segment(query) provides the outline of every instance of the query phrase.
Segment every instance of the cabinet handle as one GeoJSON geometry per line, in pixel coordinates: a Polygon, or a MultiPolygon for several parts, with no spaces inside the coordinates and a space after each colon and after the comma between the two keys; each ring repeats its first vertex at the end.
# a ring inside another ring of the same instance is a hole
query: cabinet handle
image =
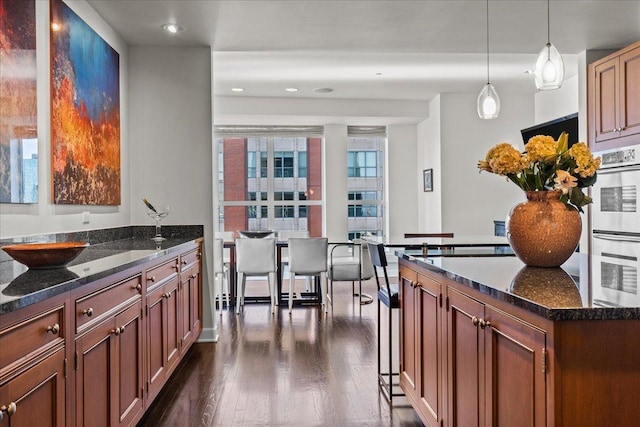
{"type": "Polygon", "coordinates": [[[195,279],[197,276],[195,273],[190,276],[192,279],[195,279]]]}
{"type": "Polygon", "coordinates": [[[152,282],[152,283],[156,281],[156,280],[155,276],[150,276],[152,277],[148,277],[147,280],[148,281],[152,282]]]}
{"type": "Polygon", "coordinates": [[[476,326],[478,326],[480,322],[480,320],[477,316],[473,316],[471,320],[473,325],[476,326]]]}
{"type": "Polygon", "coordinates": [[[93,308],[90,307],[90,308],[83,310],[82,313],[83,316],[91,317],[93,314],[93,308]]]}
{"type": "Polygon", "coordinates": [[[124,325],[119,328],[120,330],[121,335],[123,332],[124,334],[125,329],[125,325],[124,325]]]}
{"type": "Polygon", "coordinates": [[[173,266],[176,271],[179,271],[180,269],[180,268],[179,264],[177,264],[173,266]]]}
{"type": "Polygon", "coordinates": [[[162,297],[166,298],[164,299],[169,299],[171,297],[171,293],[166,293],[162,294],[162,297]]]}
{"type": "Polygon", "coordinates": [[[491,322],[483,319],[481,319],[479,323],[480,328],[484,329],[486,328],[490,328],[491,326],[491,322]]]}
{"type": "Polygon", "coordinates": [[[120,329],[121,328],[116,327],[112,332],[114,335],[119,336],[121,332],[120,329]]]}
{"type": "Polygon", "coordinates": [[[138,284],[132,287],[132,288],[137,291],[140,292],[142,288],[141,284],[138,284]]]}
{"type": "Polygon", "coordinates": [[[11,402],[7,405],[0,406],[0,421],[2,421],[5,412],[10,416],[14,415],[17,410],[17,406],[15,402],[11,402]]]}
{"type": "Polygon", "coordinates": [[[199,252],[195,255],[199,258],[200,258],[202,254],[200,253],[202,252],[199,252]]]}
{"type": "Polygon", "coordinates": [[[182,264],[185,265],[187,265],[188,261],[187,263],[187,260],[182,260],[182,264]]]}
{"type": "Polygon", "coordinates": [[[59,324],[56,323],[56,324],[47,327],[46,330],[47,333],[51,333],[55,335],[59,334],[60,328],[59,324]]]}

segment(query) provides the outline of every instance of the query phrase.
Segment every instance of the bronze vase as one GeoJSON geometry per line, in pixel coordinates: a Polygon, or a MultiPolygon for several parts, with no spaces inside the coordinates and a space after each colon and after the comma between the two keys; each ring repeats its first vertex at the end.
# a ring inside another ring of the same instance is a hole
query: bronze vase
{"type": "Polygon", "coordinates": [[[511,210],[506,220],[505,226],[507,239],[516,256],[529,266],[536,267],[557,267],[564,263],[574,252],[580,239],[582,224],[580,215],[576,208],[559,200],[562,192],[556,191],[526,191],[527,201],[516,205],[511,210]]]}

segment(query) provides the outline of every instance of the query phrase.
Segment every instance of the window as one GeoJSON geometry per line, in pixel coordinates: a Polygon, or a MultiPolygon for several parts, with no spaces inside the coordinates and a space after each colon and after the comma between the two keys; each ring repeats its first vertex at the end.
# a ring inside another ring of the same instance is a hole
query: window
{"type": "Polygon", "coordinates": [[[309,230],[312,235],[320,235],[322,231],[322,207],[321,164],[322,128],[312,127],[297,127],[292,132],[291,128],[249,127],[218,127],[214,131],[218,137],[219,175],[218,189],[220,210],[219,218],[221,230],[309,230]],[[319,171],[310,179],[309,171],[319,171]],[[309,129],[309,135],[304,134],[305,129],[309,129]],[[285,135],[279,134],[281,129],[285,135]]]}
{"type": "Polygon", "coordinates": [[[364,234],[383,235],[384,213],[384,166],[384,148],[386,140],[384,128],[377,128],[365,129],[349,127],[347,162],[348,190],[347,202],[348,228],[348,238],[351,240],[364,234]]]}
{"type": "Polygon", "coordinates": [[[377,153],[374,151],[350,151],[348,154],[348,177],[377,177],[377,153]]]}
{"type": "Polygon", "coordinates": [[[303,152],[298,152],[298,177],[302,178],[306,178],[307,176],[307,152],[305,151],[303,152]]]}
{"type": "Polygon", "coordinates": [[[274,176],[277,178],[290,178],[294,177],[294,152],[274,152],[274,176]]]}

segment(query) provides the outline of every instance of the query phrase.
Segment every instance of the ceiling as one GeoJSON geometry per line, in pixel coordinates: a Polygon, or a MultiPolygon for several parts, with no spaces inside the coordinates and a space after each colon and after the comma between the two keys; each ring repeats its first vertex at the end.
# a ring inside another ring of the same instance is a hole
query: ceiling
{"type": "MultiPolygon", "coordinates": [[[[429,100],[439,93],[479,91],[486,82],[486,2],[482,0],[412,0],[229,0],[225,1],[203,0],[88,0],[89,4],[131,45],[210,46],[214,49],[214,91],[217,96],[234,96],[295,98],[429,100]],[[162,31],[161,24],[176,23],[186,29],[174,36],[162,31]],[[332,93],[316,93],[316,88],[333,88],[332,93]],[[243,87],[245,92],[233,93],[231,87],[243,87]],[[297,87],[298,92],[285,92],[286,87],[297,87]]],[[[498,91],[535,92],[533,77],[525,72],[532,69],[536,56],[547,40],[547,2],[543,0],[490,0],[489,5],[490,79],[498,91]]],[[[614,1],[552,0],[550,4],[550,39],[564,56],[568,76],[577,74],[577,53],[592,49],[616,49],[640,40],[640,1],[614,1]]]]}

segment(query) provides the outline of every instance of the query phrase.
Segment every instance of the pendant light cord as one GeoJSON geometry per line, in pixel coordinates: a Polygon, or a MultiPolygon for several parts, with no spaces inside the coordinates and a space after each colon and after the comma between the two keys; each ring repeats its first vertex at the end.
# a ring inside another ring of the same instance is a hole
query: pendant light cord
{"type": "Polygon", "coordinates": [[[487,84],[490,84],[489,71],[489,0],[487,0],[486,5],[486,31],[487,59],[487,84]]]}
{"type": "Polygon", "coordinates": [[[550,0],[547,0],[547,27],[548,45],[550,42],[550,0]]]}

